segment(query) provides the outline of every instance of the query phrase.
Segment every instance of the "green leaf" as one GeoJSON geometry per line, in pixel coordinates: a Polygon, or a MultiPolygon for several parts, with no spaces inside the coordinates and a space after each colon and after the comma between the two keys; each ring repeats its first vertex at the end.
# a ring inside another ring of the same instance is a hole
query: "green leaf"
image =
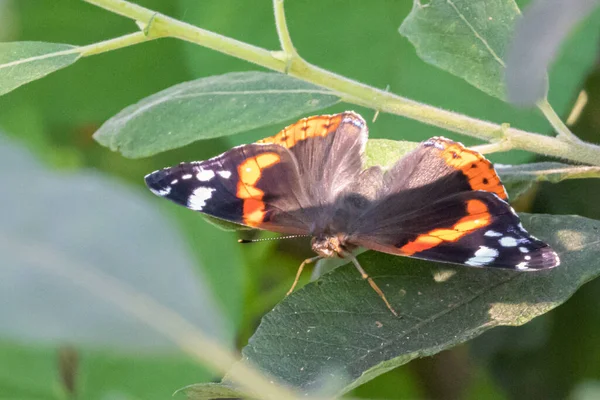
{"type": "Polygon", "coordinates": [[[8,43],[0,43],[0,95],[5,94],[27,83],[43,77],[55,71],[65,67],[75,62],[80,57],[80,53],[73,50],[77,47],[69,45],[53,43],[37,42],[12,42],[8,43]]]}
{"type": "Polygon", "coordinates": [[[577,166],[554,162],[542,162],[519,165],[495,165],[496,170],[500,176],[503,183],[507,190],[510,199],[514,200],[527,191],[534,183],[545,181],[555,183],[568,179],[600,178],[600,167],[590,166],[577,166]]]}
{"type": "MultiPolygon", "coordinates": [[[[243,350],[243,362],[249,362],[284,382],[308,393],[333,384],[343,393],[417,357],[429,356],[468,340],[495,326],[504,325],[520,325],[566,301],[581,285],[600,274],[600,264],[598,260],[600,222],[582,217],[522,214],[523,224],[531,233],[551,244],[563,260],[560,266],[551,270],[527,273],[486,268],[457,267],[369,251],[358,256],[361,264],[383,290],[393,306],[399,311],[403,318],[395,318],[368,284],[363,281],[352,265],[345,265],[287,297],[264,317],[257,331],[243,350]]],[[[235,365],[228,375],[236,374],[235,365]]]]}
{"type": "Polygon", "coordinates": [[[464,79],[471,84],[488,94],[505,100],[504,72],[505,68],[504,58],[516,21],[520,14],[518,7],[513,0],[483,0],[475,2],[468,0],[432,0],[425,4],[419,0],[414,0],[413,9],[398,30],[413,43],[419,56],[425,61],[464,79]]]}
{"type": "MultiPolygon", "coordinates": [[[[85,172],[66,175],[46,170],[28,154],[4,138],[0,138],[0,178],[10,190],[3,194],[0,210],[0,252],[2,259],[0,274],[0,336],[26,342],[101,346],[113,349],[144,350],[149,354],[175,351],[175,345],[163,335],[130,315],[128,304],[114,304],[118,293],[126,293],[161,304],[209,334],[222,338],[231,338],[232,333],[225,329],[226,323],[204,279],[200,279],[195,261],[190,255],[183,238],[158,211],[150,194],[128,188],[95,173],[85,172]],[[104,288],[102,293],[92,293],[82,282],[94,282],[95,286],[104,288]]],[[[239,262],[234,252],[220,254],[220,263],[239,262]]]]}
{"type": "Polygon", "coordinates": [[[334,93],[285,75],[274,73],[252,72],[241,72],[214,76],[180,84],[155,94],[125,109],[109,120],[94,134],[94,138],[101,144],[132,158],[149,156],[164,151],[180,147],[198,140],[226,136],[285,121],[326,107],[339,102],[339,98],[334,93]]]}
{"type": "Polygon", "coordinates": [[[376,165],[386,168],[390,167],[407,153],[415,149],[419,144],[418,142],[402,141],[398,141],[383,139],[370,139],[367,143],[365,154],[365,167],[370,167],[376,165]]]}

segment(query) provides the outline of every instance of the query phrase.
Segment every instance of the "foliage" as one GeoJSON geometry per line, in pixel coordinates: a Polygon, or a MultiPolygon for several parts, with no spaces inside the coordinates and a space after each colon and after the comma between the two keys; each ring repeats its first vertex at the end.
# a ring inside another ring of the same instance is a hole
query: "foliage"
{"type": "MultiPolygon", "coordinates": [[[[593,219],[569,215],[521,214],[525,227],[560,251],[562,266],[546,273],[523,273],[454,267],[371,252],[360,254],[361,263],[401,310],[403,318],[395,319],[350,265],[341,266],[299,289],[270,310],[282,298],[299,259],[308,256],[306,243],[265,243],[242,249],[235,246],[235,234],[217,229],[189,211],[144,198],[143,192],[81,168],[90,167],[140,186],[145,173],[179,161],[208,158],[234,145],[262,138],[302,115],[353,109],[372,119],[366,164],[388,166],[428,136],[462,134],[470,145],[477,139],[487,142],[479,150],[492,156],[513,201],[530,209],[532,194],[542,181],[553,183],[542,188],[543,204],[532,209],[573,214],[573,209],[543,191],[566,184],[598,185],[588,178],[600,178],[600,147],[581,140],[562,122],[595,61],[600,19],[585,0],[551,2],[553,15],[564,16],[564,29],[553,31],[536,4],[522,16],[514,0],[440,0],[368,4],[360,7],[341,7],[334,1],[320,2],[317,12],[306,13],[306,3],[287,2],[289,32],[281,0],[270,2],[144,0],[142,6],[121,0],[85,0],[90,4],[44,3],[22,0],[0,3],[8,22],[22,18],[22,31],[0,30],[0,100],[0,127],[17,140],[0,142],[4,188],[0,247],[6,260],[0,271],[0,365],[0,393],[17,398],[108,398],[162,398],[176,390],[194,399],[250,397],[286,399],[368,393],[368,397],[429,396],[427,381],[421,394],[405,367],[395,370],[394,389],[368,382],[418,357],[430,356],[472,339],[474,358],[491,366],[469,389],[469,395],[519,393],[510,369],[494,358],[510,347],[484,345],[492,332],[513,338],[500,328],[474,339],[492,326],[521,325],[545,313],[519,332],[527,332],[600,272],[597,258],[599,222],[593,219]],[[518,55],[548,40],[548,51],[535,54],[535,72],[518,55]],[[76,349],[70,364],[53,352],[68,343],[76,349]],[[231,351],[234,336],[244,345],[240,362],[231,351]],[[534,162],[534,154],[560,157],[564,162],[534,162]],[[508,98],[518,103],[536,104],[537,109],[523,110],[504,102],[508,98]],[[16,144],[25,144],[47,164],[42,166],[16,144]],[[233,57],[273,70],[259,73],[233,57]],[[518,84],[524,72],[535,85],[518,84]],[[222,383],[191,383],[208,381],[224,375],[222,383]],[[167,36],[191,42],[156,40],[167,36]],[[51,167],[76,170],[67,173],[52,171],[51,167]],[[273,32],[273,11],[280,50],[273,32]],[[135,26],[114,13],[135,20],[135,26]],[[73,23],[66,29],[61,16],[73,23]]],[[[591,392],[600,378],[600,363],[589,362],[592,373],[573,375],[570,381],[553,380],[553,391],[524,383],[534,398],[591,392]]],[[[600,209],[587,203],[575,211],[598,219],[600,209]]],[[[600,315],[586,328],[595,333],[600,326],[600,315]]],[[[549,376],[553,373],[540,362],[539,369],[549,376]]],[[[538,329],[548,335],[558,334],[547,327],[538,329]]],[[[533,345],[525,345],[526,351],[541,351],[533,345]]]]}

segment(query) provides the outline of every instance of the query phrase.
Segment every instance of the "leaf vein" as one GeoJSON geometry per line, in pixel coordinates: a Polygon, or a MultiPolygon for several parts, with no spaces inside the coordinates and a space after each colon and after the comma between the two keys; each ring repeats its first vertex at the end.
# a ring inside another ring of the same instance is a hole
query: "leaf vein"
{"type": "Polygon", "coordinates": [[[505,64],[503,60],[499,57],[489,44],[486,39],[482,37],[473,26],[460,11],[456,6],[452,0],[446,0],[447,2],[469,29],[472,31],[476,38],[480,40],[482,44],[483,44],[493,57],[501,66],[505,68],[505,64]]]}

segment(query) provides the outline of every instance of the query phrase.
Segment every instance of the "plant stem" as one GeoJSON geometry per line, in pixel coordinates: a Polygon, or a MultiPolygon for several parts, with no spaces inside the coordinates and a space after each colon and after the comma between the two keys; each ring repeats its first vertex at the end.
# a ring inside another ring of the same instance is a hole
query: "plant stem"
{"type": "Polygon", "coordinates": [[[84,0],[110,11],[146,24],[152,20],[155,29],[163,36],[176,37],[253,63],[275,71],[281,72],[329,89],[339,95],[344,101],[403,116],[458,133],[490,141],[506,140],[506,149],[522,149],[535,153],[548,155],[577,162],[600,165],[600,147],[578,140],[563,140],[573,136],[551,108],[542,104],[541,108],[562,137],[554,138],[513,128],[504,129],[499,125],[421,103],[352,80],[308,63],[294,52],[290,53],[291,42],[287,28],[283,21],[283,1],[274,0],[279,35],[286,58],[280,56],[281,52],[273,52],[232,39],[177,20],[123,0],[84,0]]]}
{"type": "Polygon", "coordinates": [[[490,154],[492,153],[506,151],[511,149],[511,145],[509,142],[502,140],[502,141],[486,144],[475,146],[473,146],[470,148],[482,154],[490,154]]]}
{"type": "Polygon", "coordinates": [[[297,54],[292,42],[291,37],[288,30],[287,21],[285,17],[284,0],[273,0],[274,13],[277,32],[282,49],[286,59],[286,68],[285,72],[288,72],[290,67],[290,63],[297,54]]]}
{"type": "Polygon", "coordinates": [[[149,36],[142,32],[137,32],[108,40],[85,46],[79,47],[75,49],[82,57],[85,57],[102,53],[133,45],[158,38],[158,36],[149,36]]]}
{"type": "Polygon", "coordinates": [[[558,134],[559,139],[577,142],[583,143],[578,137],[574,135],[562,120],[556,113],[546,98],[545,98],[538,103],[538,107],[542,112],[554,128],[558,134]]]}

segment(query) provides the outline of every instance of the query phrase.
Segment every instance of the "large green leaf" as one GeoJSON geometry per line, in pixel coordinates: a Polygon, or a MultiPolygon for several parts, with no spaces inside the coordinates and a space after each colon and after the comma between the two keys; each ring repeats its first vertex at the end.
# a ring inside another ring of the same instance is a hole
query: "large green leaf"
{"type": "Polygon", "coordinates": [[[340,98],[331,92],[282,74],[258,72],[241,72],[214,76],[180,84],[153,95],[125,109],[109,120],[95,133],[94,138],[100,143],[114,150],[118,150],[126,157],[142,157],[183,146],[198,140],[226,136],[287,120],[337,103],[340,98]]]}
{"type": "Polygon", "coordinates": [[[504,74],[505,66],[503,59],[511,37],[515,22],[520,14],[517,4],[512,0],[484,0],[474,2],[470,0],[432,0],[424,4],[419,0],[414,0],[413,10],[400,26],[400,33],[408,38],[414,45],[420,57],[424,60],[464,79],[484,92],[501,99],[505,98],[504,74]]]}
{"type": "Polygon", "coordinates": [[[25,84],[34,80],[39,79],[55,71],[65,67],[73,63],[80,57],[80,53],[73,51],[76,47],[70,45],[62,44],[39,42],[11,42],[9,43],[0,43],[0,95],[5,94],[25,84]]]}
{"type": "MultiPolygon", "coordinates": [[[[345,392],[415,358],[431,355],[468,340],[495,326],[504,325],[520,325],[566,301],[581,285],[600,274],[600,264],[598,260],[600,222],[580,217],[523,214],[522,222],[529,231],[552,245],[560,255],[562,263],[555,269],[529,273],[481,268],[457,267],[367,251],[359,256],[360,263],[385,292],[392,305],[401,312],[402,318],[394,318],[381,300],[351,265],[341,267],[287,297],[264,317],[258,329],[243,351],[243,362],[249,362],[279,379],[307,393],[323,387],[336,388],[338,393],[345,392]]],[[[235,365],[228,375],[236,373],[235,365]]]]}
{"type": "MultiPolygon", "coordinates": [[[[86,172],[66,175],[46,170],[21,149],[2,138],[0,142],[0,178],[9,189],[0,200],[0,305],[0,337],[29,342],[103,346],[113,349],[144,350],[151,352],[173,352],[176,346],[163,335],[127,313],[127,304],[115,305],[112,301],[123,291],[167,307],[213,336],[231,340],[233,334],[225,328],[225,321],[180,235],[151,203],[151,198],[94,173],[86,172]],[[103,288],[102,293],[93,293],[81,282],[94,282],[94,287],[103,288]]],[[[238,262],[231,252],[221,252],[219,260],[224,263],[238,262]]]]}

